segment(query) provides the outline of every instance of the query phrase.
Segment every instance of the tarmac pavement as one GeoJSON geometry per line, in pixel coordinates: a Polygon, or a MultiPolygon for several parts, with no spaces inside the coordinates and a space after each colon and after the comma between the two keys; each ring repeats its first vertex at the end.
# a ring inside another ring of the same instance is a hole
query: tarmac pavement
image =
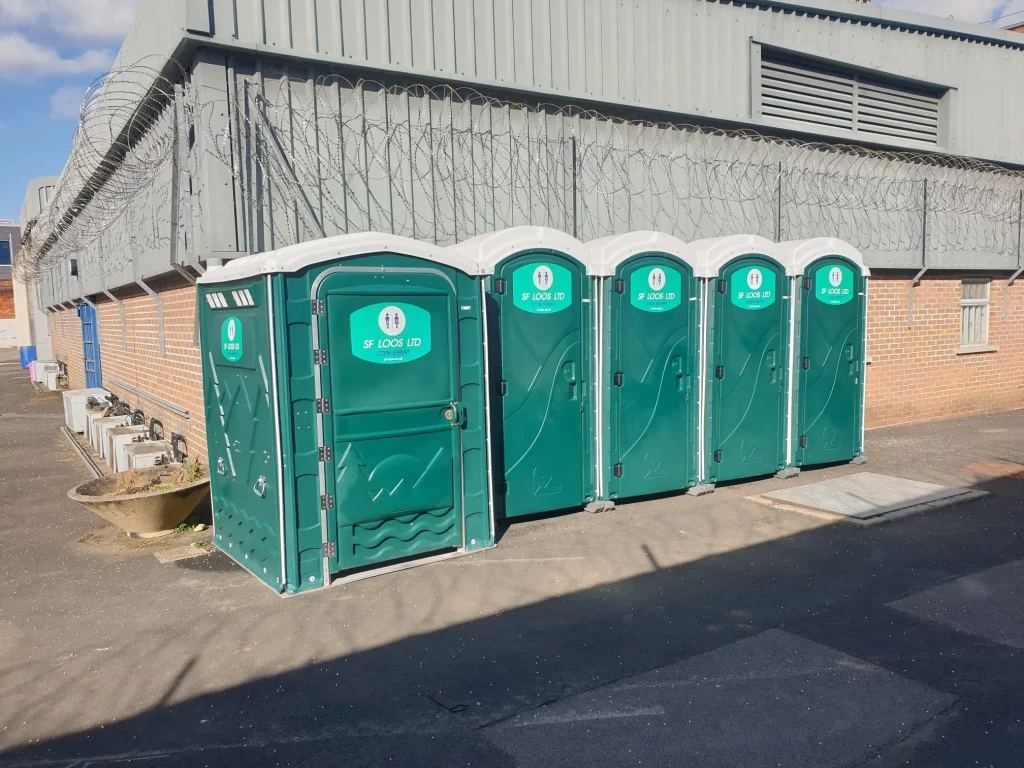
{"type": "Polygon", "coordinates": [[[90,476],[59,433],[60,397],[35,393],[14,358],[0,354],[0,733],[0,766],[324,766],[737,766],[893,766],[1010,768],[1024,764],[1024,610],[1024,474],[1024,411],[867,433],[870,471],[930,483],[969,485],[991,494],[981,499],[866,528],[754,504],[747,496],[864,470],[845,466],[721,488],[707,497],[672,497],[625,505],[598,515],[582,513],[509,526],[495,550],[283,600],[220,554],[160,564],[151,549],[97,544],[118,541],[104,523],[67,499],[66,490],[90,476]]]}

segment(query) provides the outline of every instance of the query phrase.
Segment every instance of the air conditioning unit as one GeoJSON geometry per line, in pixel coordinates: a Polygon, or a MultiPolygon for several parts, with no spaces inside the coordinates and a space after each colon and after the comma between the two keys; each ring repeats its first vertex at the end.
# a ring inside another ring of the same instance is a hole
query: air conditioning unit
{"type": "Polygon", "coordinates": [[[31,371],[33,382],[43,384],[45,381],[45,372],[59,373],[60,366],[58,361],[54,360],[36,360],[31,371]]]}
{"type": "Polygon", "coordinates": [[[170,443],[166,441],[150,441],[142,443],[137,443],[126,446],[125,451],[129,469],[146,469],[170,463],[171,449],[170,443]]]}
{"type": "Polygon", "coordinates": [[[81,433],[85,432],[87,425],[86,415],[87,411],[87,403],[90,397],[102,401],[109,393],[101,388],[84,389],[67,391],[63,393],[63,400],[66,426],[73,432],[81,433]]]}
{"type": "Polygon", "coordinates": [[[48,371],[44,374],[43,385],[49,391],[58,391],[59,387],[58,383],[59,375],[57,372],[52,372],[48,371]]]}
{"type": "Polygon", "coordinates": [[[108,440],[105,457],[108,466],[116,472],[122,472],[128,469],[127,455],[125,449],[129,446],[145,439],[148,434],[148,427],[142,426],[125,426],[112,429],[108,432],[108,440]]]}
{"type": "Polygon", "coordinates": [[[94,419],[92,427],[91,438],[91,443],[100,458],[104,458],[107,441],[107,433],[114,428],[126,426],[130,423],[130,416],[111,416],[94,419]]]}

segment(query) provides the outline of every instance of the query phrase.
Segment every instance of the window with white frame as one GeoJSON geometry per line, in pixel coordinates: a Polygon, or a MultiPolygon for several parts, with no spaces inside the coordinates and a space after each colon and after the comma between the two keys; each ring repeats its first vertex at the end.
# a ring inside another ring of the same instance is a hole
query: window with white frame
{"type": "Polygon", "coordinates": [[[968,347],[984,346],[988,343],[990,291],[990,279],[970,278],[962,280],[961,317],[961,347],[968,347]]]}

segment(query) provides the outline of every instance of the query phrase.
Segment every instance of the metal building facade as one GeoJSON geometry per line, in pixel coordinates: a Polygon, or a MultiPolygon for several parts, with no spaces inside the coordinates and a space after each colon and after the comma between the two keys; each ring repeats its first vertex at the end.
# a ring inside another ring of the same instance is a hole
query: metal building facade
{"type": "MultiPolygon", "coordinates": [[[[143,56],[171,57],[183,67],[179,91],[158,123],[172,136],[165,164],[79,252],[39,274],[40,305],[52,306],[170,273],[195,274],[209,258],[225,258],[346,231],[381,230],[447,245],[496,228],[525,224],[553,226],[585,240],[649,227],[690,239],[744,232],[779,240],[829,235],[858,244],[872,267],[1015,270],[1020,260],[1021,181],[1015,174],[959,168],[953,184],[948,163],[930,177],[909,170],[880,194],[867,183],[864,157],[808,142],[838,143],[1024,166],[1024,151],[1009,127],[1020,123],[1024,107],[1005,86],[1024,77],[1024,38],[982,27],[884,10],[838,0],[734,3],[707,0],[294,0],[147,0],[115,66],[143,94],[148,74],[130,69],[143,56]],[[793,124],[764,117],[757,102],[760,55],[767,48],[935,89],[942,97],[942,129],[936,145],[793,124]],[[847,203],[833,187],[848,174],[879,200],[873,209],[847,203]],[[973,172],[991,200],[959,200],[973,172]],[[750,129],[777,141],[704,131],[709,126],[750,129]]],[[[892,157],[885,162],[914,164],[910,156],[892,157]]]]}

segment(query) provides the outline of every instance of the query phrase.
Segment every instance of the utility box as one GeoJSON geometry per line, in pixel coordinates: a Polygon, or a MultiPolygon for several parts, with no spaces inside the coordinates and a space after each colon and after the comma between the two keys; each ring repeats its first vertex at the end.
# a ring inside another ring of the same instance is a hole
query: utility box
{"type": "Polygon", "coordinates": [[[435,247],[392,235],[365,233],[328,238],[236,260],[211,270],[198,281],[207,427],[216,546],[278,592],[295,593],[327,585],[333,576],[348,580],[376,572],[492,546],[494,540],[487,485],[482,287],[477,263],[435,247]]]}
{"type": "Polygon", "coordinates": [[[541,227],[517,227],[473,238],[448,251],[477,264],[484,275],[487,322],[487,357],[490,440],[496,514],[507,519],[584,507],[596,501],[596,461],[593,405],[595,370],[593,351],[596,315],[592,307],[596,278],[588,274],[588,250],[580,241],[564,233],[541,227]]]}
{"type": "Polygon", "coordinates": [[[699,483],[699,359],[701,322],[700,301],[702,270],[685,243],[671,236],[655,232],[638,232],[589,242],[592,267],[602,278],[598,301],[599,320],[597,432],[601,469],[598,486],[599,497],[610,500],[683,491],[699,483]]]}
{"type": "Polygon", "coordinates": [[[703,485],[727,481],[762,476],[784,471],[787,465],[787,443],[789,344],[791,315],[790,286],[784,261],[775,243],[755,235],[740,235],[691,243],[695,258],[704,262],[710,276],[704,287],[706,312],[702,420],[704,432],[703,485]]]}
{"type": "Polygon", "coordinates": [[[870,273],[860,252],[844,241],[828,237],[780,244],[779,249],[787,264],[793,287],[794,312],[790,407],[791,413],[788,458],[791,466],[800,467],[862,461],[865,393],[867,283],[870,273]]]}

